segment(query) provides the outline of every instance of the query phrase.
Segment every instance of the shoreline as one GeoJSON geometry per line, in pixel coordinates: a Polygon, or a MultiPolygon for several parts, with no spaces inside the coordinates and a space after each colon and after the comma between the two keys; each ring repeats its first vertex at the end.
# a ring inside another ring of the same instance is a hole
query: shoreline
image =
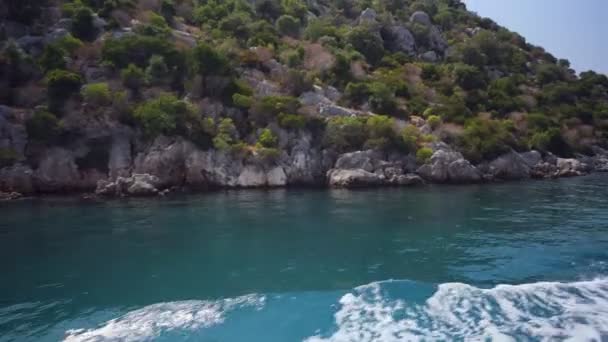
{"type": "Polygon", "coordinates": [[[205,190],[199,190],[186,187],[174,187],[168,191],[161,194],[136,196],[132,195],[112,196],[98,195],[93,191],[44,192],[25,194],[19,194],[19,196],[14,198],[3,198],[3,196],[12,193],[0,192],[0,203],[15,202],[19,201],[55,199],[76,200],[84,202],[91,202],[95,201],[106,202],[134,199],[167,199],[203,195],[210,195],[222,193],[247,192],[261,192],[303,190],[306,191],[347,191],[354,192],[385,189],[395,190],[400,189],[406,189],[451,188],[461,188],[498,185],[511,184],[520,184],[547,181],[557,181],[561,180],[583,178],[597,175],[608,174],[606,171],[593,171],[586,174],[572,176],[568,176],[541,178],[514,179],[510,180],[496,179],[472,183],[461,183],[451,182],[437,183],[427,182],[414,185],[403,186],[392,184],[384,184],[350,187],[333,187],[327,184],[311,185],[306,185],[300,184],[280,186],[242,187],[215,187],[205,190]]]}

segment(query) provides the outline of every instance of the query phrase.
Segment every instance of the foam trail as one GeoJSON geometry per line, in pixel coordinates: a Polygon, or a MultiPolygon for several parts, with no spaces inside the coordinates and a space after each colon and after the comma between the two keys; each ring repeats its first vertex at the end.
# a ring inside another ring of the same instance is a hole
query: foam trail
{"type": "Polygon", "coordinates": [[[265,297],[257,295],[248,295],[235,298],[216,301],[183,301],[154,304],[130,312],[119,318],[113,319],[94,329],[80,329],[70,330],[66,332],[65,342],[121,341],[125,342],[138,341],[148,341],[159,337],[162,333],[177,330],[186,330],[191,331],[220,324],[224,321],[227,312],[243,307],[249,307],[260,308],[264,306],[265,297]]]}
{"type": "Polygon", "coordinates": [[[568,283],[544,282],[519,285],[500,285],[490,289],[482,289],[459,283],[440,284],[437,290],[424,304],[410,305],[402,300],[389,298],[390,294],[383,285],[387,282],[378,282],[360,287],[340,299],[341,308],[335,315],[337,330],[329,336],[318,335],[307,338],[305,342],[396,341],[447,341],[456,340],[479,341],[555,341],[600,341],[608,339],[608,279],[597,279],[590,281],[568,283]]]}

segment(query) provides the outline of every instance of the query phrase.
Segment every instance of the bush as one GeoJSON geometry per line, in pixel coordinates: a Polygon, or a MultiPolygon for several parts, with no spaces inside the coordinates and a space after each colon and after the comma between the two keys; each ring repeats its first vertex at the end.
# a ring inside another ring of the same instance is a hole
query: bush
{"type": "Polygon", "coordinates": [[[351,30],[347,37],[347,41],[358,51],[364,56],[370,64],[375,65],[380,62],[385,53],[384,48],[384,43],[380,35],[370,27],[364,26],[357,26],[351,30]]]}
{"type": "Polygon", "coordinates": [[[304,37],[309,40],[313,41],[317,41],[320,37],[333,37],[338,38],[339,36],[336,26],[328,20],[320,19],[312,19],[308,24],[304,32],[304,37]]]}
{"type": "Polygon", "coordinates": [[[363,82],[351,82],[346,85],[345,91],[344,95],[350,102],[356,105],[360,105],[366,101],[370,94],[370,90],[368,84],[363,82]]]}
{"type": "Polygon", "coordinates": [[[277,117],[281,113],[295,113],[300,106],[300,102],[297,98],[289,96],[268,96],[257,100],[253,104],[250,111],[253,121],[258,125],[262,126],[266,124],[271,120],[277,117]]]}
{"type": "Polygon", "coordinates": [[[333,147],[339,152],[346,152],[360,149],[368,137],[365,128],[365,122],[359,118],[355,117],[334,117],[328,121],[324,137],[324,145],[328,147],[333,147]]]}
{"type": "Polygon", "coordinates": [[[145,134],[149,137],[154,137],[161,134],[168,135],[174,135],[179,134],[189,136],[192,132],[192,124],[197,123],[199,127],[202,122],[196,120],[192,109],[189,104],[184,101],[177,99],[174,95],[168,94],[163,94],[157,98],[140,104],[135,110],[133,116],[141,125],[145,134]]]}
{"type": "Polygon", "coordinates": [[[270,129],[266,128],[264,129],[263,129],[258,139],[257,145],[266,148],[273,148],[277,147],[278,143],[278,138],[270,129]]]}
{"type": "Polygon", "coordinates": [[[418,164],[424,164],[429,161],[433,154],[433,150],[431,148],[427,147],[423,147],[419,149],[418,149],[416,153],[416,159],[418,164]]]}
{"type": "Polygon", "coordinates": [[[68,34],[58,40],[54,43],[57,47],[69,53],[73,53],[76,49],[80,48],[83,44],[81,40],[76,38],[72,35],[68,33],[68,34]]]}
{"type": "Polygon", "coordinates": [[[232,101],[235,106],[239,108],[245,109],[249,109],[252,106],[253,102],[253,97],[244,95],[236,93],[232,95],[232,101]]]}
{"type": "Polygon", "coordinates": [[[470,160],[476,162],[483,160],[487,160],[498,156],[509,151],[511,147],[515,145],[514,138],[510,131],[512,125],[507,121],[503,121],[488,119],[475,118],[467,121],[464,132],[460,140],[460,144],[463,150],[463,154],[470,160]]]}
{"type": "Polygon", "coordinates": [[[46,111],[37,111],[31,118],[26,121],[26,129],[29,139],[47,143],[51,143],[60,135],[60,126],[59,121],[55,115],[46,111]]]}
{"type": "Polygon", "coordinates": [[[472,90],[474,89],[485,88],[486,84],[484,76],[482,72],[477,68],[473,66],[462,64],[457,64],[454,69],[454,74],[456,83],[461,87],[466,90],[472,90]]]}
{"type": "Polygon", "coordinates": [[[97,30],[93,24],[94,16],[93,11],[89,8],[84,6],[77,9],[72,18],[72,22],[71,33],[77,38],[86,41],[94,41],[97,35],[97,30]]]}
{"type": "Polygon", "coordinates": [[[226,75],[230,73],[231,69],[227,58],[211,47],[211,46],[204,43],[199,43],[192,51],[191,68],[193,72],[202,76],[219,75],[226,75]]]}
{"type": "Polygon", "coordinates": [[[112,95],[109,87],[107,83],[96,83],[88,84],[82,89],[81,94],[87,103],[92,106],[104,106],[109,105],[112,101],[112,95]]]}
{"type": "Polygon", "coordinates": [[[43,71],[47,72],[54,69],[66,69],[66,60],[65,51],[57,46],[53,44],[48,44],[45,48],[39,60],[39,64],[43,71]]]}
{"type": "Polygon", "coordinates": [[[121,77],[123,85],[131,90],[136,93],[140,91],[139,90],[145,83],[145,75],[144,71],[140,68],[133,64],[130,64],[129,66],[121,71],[121,77]]]}
{"type": "Polygon", "coordinates": [[[290,129],[301,129],[305,127],[307,122],[306,118],[302,115],[292,114],[280,113],[278,119],[279,126],[283,128],[290,129]]]}
{"type": "Polygon", "coordinates": [[[289,15],[283,15],[278,18],[276,23],[277,29],[281,34],[296,37],[298,36],[300,28],[300,24],[299,20],[289,15]]]}
{"type": "Polygon", "coordinates": [[[229,150],[233,146],[238,142],[237,137],[237,130],[231,118],[225,118],[220,121],[218,127],[218,131],[217,135],[213,139],[213,144],[216,149],[223,151],[229,150]]]}
{"type": "Polygon", "coordinates": [[[438,128],[441,123],[441,119],[439,116],[435,115],[431,115],[427,118],[427,122],[429,125],[433,130],[437,128],[438,128]]]}
{"type": "Polygon", "coordinates": [[[157,85],[163,84],[167,79],[169,72],[168,68],[163,57],[159,55],[153,55],[150,59],[148,67],[146,69],[146,77],[148,81],[152,84],[157,85]]]}
{"type": "Polygon", "coordinates": [[[137,32],[143,35],[152,36],[169,37],[171,30],[164,17],[155,13],[150,13],[148,22],[144,24],[139,25],[137,28],[137,32]]]}
{"type": "Polygon", "coordinates": [[[397,115],[397,106],[393,89],[392,89],[384,83],[380,82],[374,82],[369,85],[370,96],[369,99],[370,107],[376,112],[384,114],[397,115]]]}
{"type": "Polygon", "coordinates": [[[421,134],[417,127],[412,125],[408,125],[402,130],[401,135],[401,141],[406,151],[411,152],[416,151],[421,134]]]}
{"type": "Polygon", "coordinates": [[[56,110],[60,110],[63,105],[71,95],[79,90],[82,82],[81,77],[75,73],[63,70],[52,70],[47,75],[46,80],[48,89],[49,103],[50,108],[54,111],[56,110]]]}
{"type": "Polygon", "coordinates": [[[365,147],[374,149],[383,150],[388,149],[395,146],[397,140],[394,128],[395,127],[395,123],[394,119],[383,115],[375,115],[367,119],[365,126],[368,137],[367,141],[365,143],[365,147]]]}
{"type": "Polygon", "coordinates": [[[133,64],[141,68],[145,68],[152,56],[158,55],[163,57],[167,66],[175,72],[179,71],[185,67],[185,60],[184,55],[177,51],[175,47],[171,41],[163,38],[139,35],[128,35],[121,38],[113,38],[106,40],[102,48],[102,56],[103,60],[110,63],[117,68],[124,68],[131,64],[133,64]]]}

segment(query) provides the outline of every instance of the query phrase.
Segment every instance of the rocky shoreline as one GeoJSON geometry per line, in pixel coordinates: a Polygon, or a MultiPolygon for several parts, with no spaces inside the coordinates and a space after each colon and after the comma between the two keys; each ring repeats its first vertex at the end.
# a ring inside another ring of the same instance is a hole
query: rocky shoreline
{"type": "Polygon", "coordinates": [[[85,194],[97,197],[162,196],[175,191],[202,192],[216,189],[269,188],[296,186],[343,188],[415,186],[425,184],[471,184],[518,180],[569,177],[585,175],[594,172],[608,171],[608,151],[595,147],[593,156],[578,155],[574,158],[562,158],[533,151],[520,153],[512,151],[493,160],[474,165],[445,143],[432,143],[433,154],[428,161],[420,165],[414,156],[369,150],[340,154],[317,147],[309,134],[288,132],[282,137],[285,148],[281,155],[271,158],[253,153],[210,150],[202,151],[190,142],[181,138],[160,137],[139,152],[134,153],[133,140],[122,134],[121,128],[101,145],[94,146],[90,143],[81,142],[85,150],[54,147],[44,151],[36,168],[20,163],[0,169],[0,200],[13,200],[25,195],[67,194],[85,194]],[[94,152],[95,160],[83,163],[83,159],[94,152]]]}

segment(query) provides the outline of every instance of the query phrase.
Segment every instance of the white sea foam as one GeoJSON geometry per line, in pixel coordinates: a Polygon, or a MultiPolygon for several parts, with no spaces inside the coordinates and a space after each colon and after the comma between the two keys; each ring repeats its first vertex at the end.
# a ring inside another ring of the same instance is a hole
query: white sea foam
{"type": "Polygon", "coordinates": [[[608,279],[569,283],[543,282],[519,285],[500,285],[491,289],[482,289],[459,283],[440,284],[435,294],[423,304],[411,305],[402,300],[390,299],[384,286],[386,282],[371,283],[343,296],[340,301],[341,307],[335,315],[337,330],[330,336],[311,336],[305,342],[396,341],[448,341],[455,340],[478,341],[516,341],[533,339],[543,341],[604,341],[608,335],[608,279]]]}
{"type": "Polygon", "coordinates": [[[185,330],[192,331],[223,323],[227,313],[232,310],[244,307],[262,308],[266,297],[258,295],[247,295],[240,297],[215,301],[182,301],[153,304],[130,312],[119,318],[113,319],[94,329],[80,329],[70,330],[66,332],[65,342],[120,341],[124,342],[139,341],[148,341],[159,337],[161,333],[176,330],[185,330]]]}

